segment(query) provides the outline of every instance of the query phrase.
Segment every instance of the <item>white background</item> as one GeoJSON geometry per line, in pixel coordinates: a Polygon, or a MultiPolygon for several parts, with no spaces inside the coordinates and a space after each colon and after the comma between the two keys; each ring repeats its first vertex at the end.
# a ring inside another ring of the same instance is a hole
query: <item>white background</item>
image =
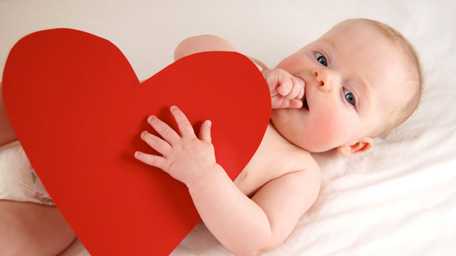
{"type": "MultiPolygon", "coordinates": [[[[323,167],[325,181],[319,201],[302,220],[286,244],[269,254],[278,255],[456,255],[456,148],[456,100],[455,81],[456,65],[455,1],[364,1],[360,0],[338,1],[252,1],[239,0],[231,1],[202,0],[184,1],[136,1],[0,0],[0,75],[3,69],[8,52],[17,40],[29,33],[46,28],[67,27],[80,29],[108,39],[118,46],[127,57],[140,79],[146,79],[172,62],[174,48],[185,37],[200,34],[215,34],[226,38],[243,53],[257,58],[274,67],[280,60],[316,38],[336,23],[346,18],[365,17],[380,20],[398,29],[414,44],[421,58],[425,77],[425,88],[422,103],[413,118],[384,141],[380,141],[375,150],[367,155],[339,161],[329,161],[323,167]]],[[[175,255],[226,255],[226,251],[221,248],[204,227],[200,226],[175,250],[175,255]]]]}

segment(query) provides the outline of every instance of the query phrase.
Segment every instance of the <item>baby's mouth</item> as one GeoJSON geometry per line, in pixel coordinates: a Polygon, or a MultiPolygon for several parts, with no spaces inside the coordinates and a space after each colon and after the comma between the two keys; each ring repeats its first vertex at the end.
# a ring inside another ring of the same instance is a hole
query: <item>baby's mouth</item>
{"type": "Polygon", "coordinates": [[[301,100],[302,100],[302,109],[303,109],[308,112],[310,111],[307,99],[308,91],[307,83],[303,76],[298,75],[295,75],[298,79],[302,80],[305,85],[304,90],[304,94],[301,100]]]}
{"type": "Polygon", "coordinates": [[[306,93],[303,97],[302,101],[303,103],[302,108],[306,110],[307,111],[309,111],[309,107],[307,102],[307,98],[306,95],[307,97],[306,93]]]}
{"type": "Polygon", "coordinates": [[[303,105],[302,106],[302,107],[304,110],[309,112],[310,111],[307,98],[308,97],[308,93],[309,89],[308,91],[309,88],[307,86],[309,85],[306,84],[305,88],[304,86],[304,94],[302,98],[303,105]]]}

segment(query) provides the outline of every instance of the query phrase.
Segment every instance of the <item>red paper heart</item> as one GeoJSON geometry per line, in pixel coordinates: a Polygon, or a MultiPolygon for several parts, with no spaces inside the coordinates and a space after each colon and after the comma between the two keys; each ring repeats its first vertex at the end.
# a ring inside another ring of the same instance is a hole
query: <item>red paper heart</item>
{"type": "Polygon", "coordinates": [[[205,52],[182,58],[145,81],[140,83],[128,61],[117,47],[105,39],[80,31],[69,29],[52,29],[33,33],[19,40],[9,54],[3,76],[5,104],[8,116],[30,162],[65,217],[92,255],[168,255],[201,220],[184,185],[159,169],[144,164],[133,158],[133,153],[137,150],[158,154],[150,149],[139,137],[140,132],[146,129],[157,135],[146,122],[146,116],[155,114],[178,131],[174,119],[169,111],[169,106],[176,104],[186,113],[197,133],[202,122],[208,119],[213,121],[212,138],[218,163],[224,167],[231,179],[235,178],[248,162],[260,144],[267,126],[271,111],[270,98],[265,80],[252,62],[243,55],[232,52],[205,52]]]}

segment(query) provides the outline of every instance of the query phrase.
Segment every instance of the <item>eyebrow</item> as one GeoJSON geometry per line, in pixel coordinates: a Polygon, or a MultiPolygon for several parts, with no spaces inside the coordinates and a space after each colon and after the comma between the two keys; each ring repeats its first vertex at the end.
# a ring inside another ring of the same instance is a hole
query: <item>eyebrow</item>
{"type": "Polygon", "coordinates": [[[332,48],[334,50],[338,49],[337,48],[334,42],[328,39],[324,38],[322,38],[321,41],[323,41],[325,44],[330,46],[330,48],[332,48]]]}

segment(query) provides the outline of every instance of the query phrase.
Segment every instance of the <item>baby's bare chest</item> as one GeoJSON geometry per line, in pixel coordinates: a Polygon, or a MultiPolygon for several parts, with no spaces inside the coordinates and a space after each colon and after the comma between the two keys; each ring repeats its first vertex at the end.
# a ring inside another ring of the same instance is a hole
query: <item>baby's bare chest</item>
{"type": "Polygon", "coordinates": [[[293,171],[302,170],[311,165],[310,163],[313,159],[309,153],[289,143],[269,124],[261,143],[254,155],[235,180],[234,182],[239,189],[246,195],[252,196],[258,189],[271,180],[293,171]]]}

